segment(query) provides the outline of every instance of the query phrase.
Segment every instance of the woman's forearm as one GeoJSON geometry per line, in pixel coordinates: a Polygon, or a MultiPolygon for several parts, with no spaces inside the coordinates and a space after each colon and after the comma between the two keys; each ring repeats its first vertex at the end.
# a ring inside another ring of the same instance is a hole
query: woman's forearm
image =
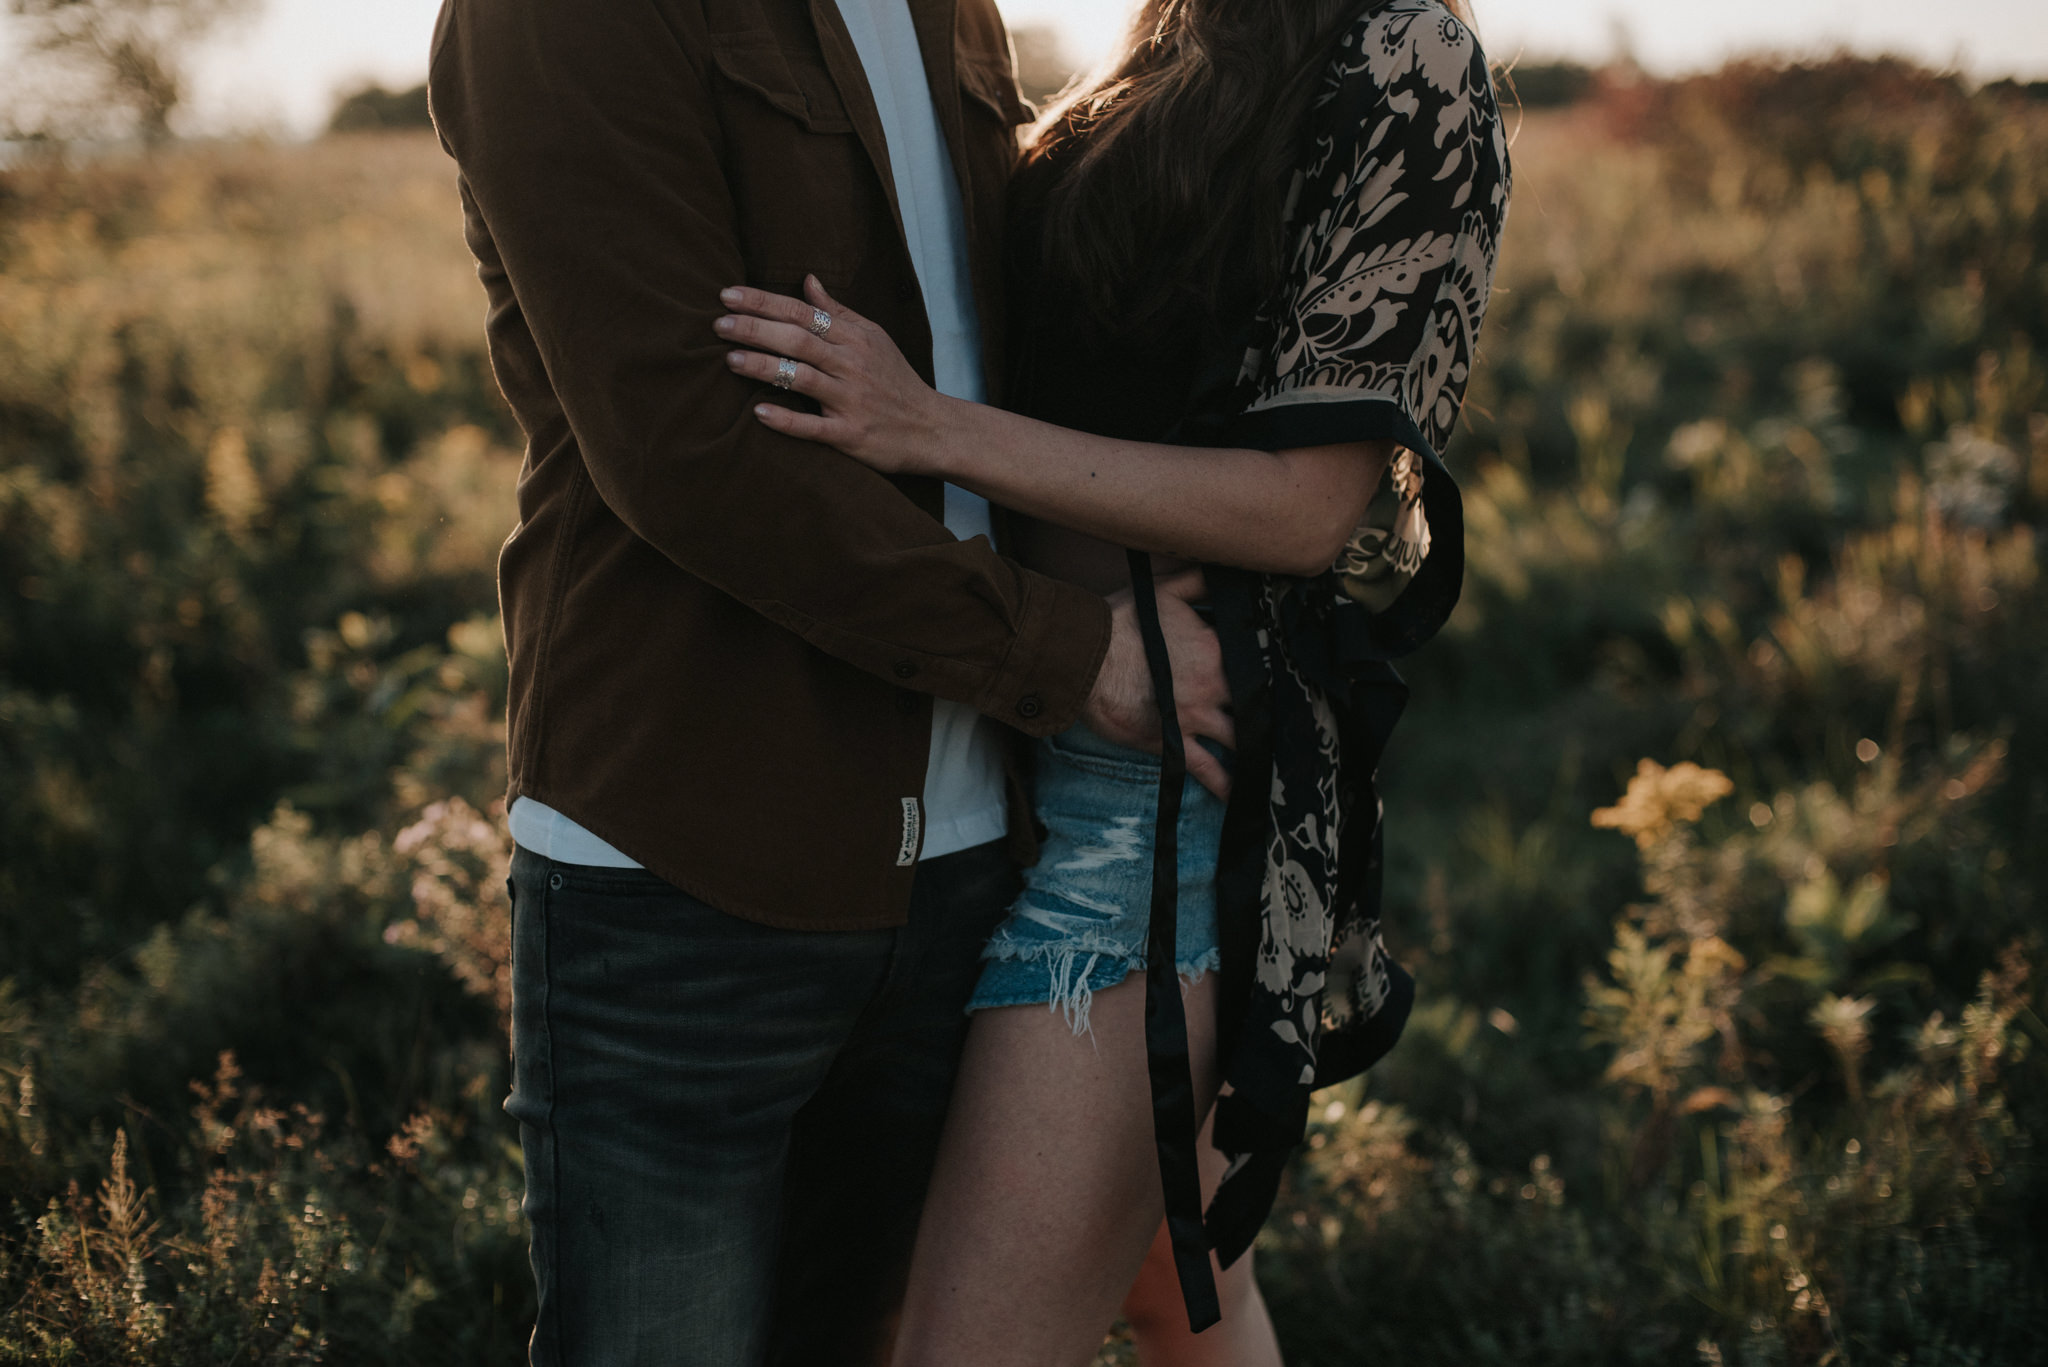
{"type": "Polygon", "coordinates": [[[820,412],[807,414],[773,402],[756,404],[758,420],[780,433],[828,445],[885,473],[934,474],[1020,512],[1135,549],[1260,570],[1310,575],[1330,566],[1360,522],[1392,454],[1391,442],[1367,442],[1278,451],[1165,446],[1089,435],[941,395],[912,369],[884,330],[836,302],[813,277],[801,301],[735,285],[720,296],[736,312],[715,321],[717,334],[752,350],[733,350],[727,360],[735,373],[816,399],[820,412]]]}
{"type": "Polygon", "coordinates": [[[1331,565],[1362,518],[1391,456],[1391,443],[1371,442],[1280,451],[1172,446],[1101,437],[1066,429],[981,404],[941,398],[915,459],[917,467],[1004,506],[1123,546],[1190,559],[1282,573],[1313,574],[1331,565]]]}

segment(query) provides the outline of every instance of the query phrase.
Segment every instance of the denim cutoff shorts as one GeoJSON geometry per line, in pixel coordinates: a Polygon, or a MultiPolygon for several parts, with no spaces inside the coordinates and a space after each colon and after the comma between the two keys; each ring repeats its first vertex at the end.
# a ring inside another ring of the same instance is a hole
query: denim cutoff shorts
{"type": "MultiPolygon", "coordinates": [[[[1106,741],[1079,723],[1036,744],[1036,813],[1048,831],[1036,865],[1025,871],[1025,887],[983,950],[984,968],[967,1010],[1041,1003],[1061,1013],[1076,1034],[1088,1033],[1092,995],[1146,968],[1160,763],[1156,757],[1106,741]]],[[[1192,982],[1220,964],[1215,882],[1225,803],[1191,778],[1185,781],[1178,827],[1176,969],[1192,982]]]]}

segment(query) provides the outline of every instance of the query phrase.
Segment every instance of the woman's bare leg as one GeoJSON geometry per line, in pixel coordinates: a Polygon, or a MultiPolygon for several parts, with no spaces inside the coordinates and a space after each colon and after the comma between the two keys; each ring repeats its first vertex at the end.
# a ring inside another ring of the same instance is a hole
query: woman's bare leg
{"type": "MultiPolygon", "coordinates": [[[[1217,1284],[1222,1316],[1221,1323],[1198,1335],[1190,1332],[1166,1228],[1162,1221],[1141,1269],[1123,1303],[1123,1313],[1134,1334],[1142,1367],[1281,1367],[1282,1360],[1272,1324],[1253,1274],[1253,1253],[1248,1250],[1228,1269],[1217,1268],[1217,1284]]],[[[1213,1195],[1226,1167],[1225,1159],[1210,1143],[1213,1113],[1198,1145],[1205,1204],[1213,1195]]]]}
{"type": "MultiPolygon", "coordinates": [[[[895,1353],[896,1367],[1085,1367],[1095,1354],[1163,1219],[1143,1038],[1144,980],[1137,974],[1092,999],[1093,1036],[1075,1036],[1061,1015],[1038,1004],[979,1011],[973,1022],[918,1237],[895,1353]]],[[[1198,1115],[1206,1115],[1215,1097],[1215,973],[1184,991],[1198,1115]]]]}

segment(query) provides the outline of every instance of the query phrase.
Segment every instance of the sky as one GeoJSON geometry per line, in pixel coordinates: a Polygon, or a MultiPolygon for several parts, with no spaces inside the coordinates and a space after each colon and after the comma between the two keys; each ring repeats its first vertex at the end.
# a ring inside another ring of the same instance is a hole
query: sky
{"type": "MultiPolygon", "coordinates": [[[[1611,56],[1623,42],[1646,67],[1664,73],[1707,67],[1732,54],[1769,50],[1808,53],[1845,46],[1865,53],[1894,52],[1989,79],[2009,75],[2048,80],[2048,3],[2043,0],[1657,0],[1473,0],[1482,39],[1497,60],[1567,57],[1595,61],[1611,56]]],[[[426,48],[439,0],[268,0],[261,17],[212,42],[200,57],[184,127],[198,133],[260,128],[300,134],[318,131],[338,91],[371,79],[402,88],[423,80],[426,48]]],[[[1085,63],[1116,39],[1126,8],[1125,0],[997,0],[1012,24],[1049,23],[1060,29],[1074,58],[1085,63]]],[[[8,34],[0,27],[0,57],[5,55],[8,34]]]]}

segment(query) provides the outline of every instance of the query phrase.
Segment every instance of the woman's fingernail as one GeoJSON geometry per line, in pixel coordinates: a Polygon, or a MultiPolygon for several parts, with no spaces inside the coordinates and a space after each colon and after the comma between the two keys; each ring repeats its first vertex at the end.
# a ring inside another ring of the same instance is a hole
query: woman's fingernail
{"type": "Polygon", "coordinates": [[[754,412],[757,418],[768,418],[770,411],[770,405],[765,404],[755,405],[754,412]]]}
{"type": "Polygon", "coordinates": [[[736,319],[730,316],[724,316],[715,321],[714,328],[721,333],[731,333],[736,326],[736,319]]]}
{"type": "Polygon", "coordinates": [[[737,369],[744,361],[745,353],[738,351],[728,352],[727,358],[728,364],[737,369]]]}
{"type": "Polygon", "coordinates": [[[742,297],[742,290],[736,287],[729,287],[721,291],[720,296],[721,301],[731,305],[739,302],[742,297]]]}

